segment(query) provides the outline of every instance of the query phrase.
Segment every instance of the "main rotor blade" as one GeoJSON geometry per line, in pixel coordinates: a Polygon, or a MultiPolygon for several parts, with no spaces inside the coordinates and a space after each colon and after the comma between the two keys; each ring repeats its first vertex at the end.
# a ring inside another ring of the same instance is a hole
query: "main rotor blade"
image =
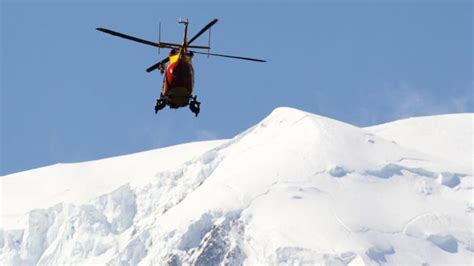
{"type": "Polygon", "coordinates": [[[96,28],[96,30],[109,34],[126,39],[144,44],[156,47],[160,47],[160,44],[135,37],[121,33],[107,29],[103,28],[96,28]]]}
{"type": "Polygon", "coordinates": [[[187,44],[189,45],[190,44],[205,32],[216,23],[218,22],[218,19],[214,19],[203,28],[195,35],[189,40],[187,44]]]}
{"type": "MultiPolygon", "coordinates": [[[[172,43],[164,42],[160,42],[159,44],[161,48],[177,48],[181,47],[181,44],[172,43]]],[[[209,49],[211,48],[207,46],[189,45],[188,44],[187,48],[198,49],[209,49]]]]}
{"type": "Polygon", "coordinates": [[[198,54],[208,55],[213,56],[224,57],[237,59],[253,61],[258,62],[267,62],[264,60],[259,59],[244,57],[236,56],[220,54],[210,53],[202,52],[192,51],[193,53],[198,54]]]}
{"type": "Polygon", "coordinates": [[[150,72],[157,69],[162,65],[168,62],[169,61],[169,57],[166,57],[166,58],[158,62],[150,67],[146,69],[146,72],[150,72]]]}
{"type": "Polygon", "coordinates": [[[202,46],[191,45],[187,46],[188,48],[197,49],[210,49],[210,47],[208,46],[202,46]]]}

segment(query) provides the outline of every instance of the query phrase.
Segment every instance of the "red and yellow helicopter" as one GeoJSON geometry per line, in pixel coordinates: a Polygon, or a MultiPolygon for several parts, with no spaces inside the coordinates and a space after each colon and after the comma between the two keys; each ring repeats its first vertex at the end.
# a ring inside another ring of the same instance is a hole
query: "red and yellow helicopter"
{"type": "Polygon", "coordinates": [[[265,60],[229,55],[210,53],[210,28],[219,21],[214,19],[204,27],[190,39],[188,41],[188,25],[189,23],[187,19],[179,19],[179,23],[184,25],[184,37],[182,43],[178,44],[165,42],[161,42],[161,23],[160,26],[160,38],[159,42],[153,42],[103,28],[97,28],[97,30],[106,33],[129,40],[159,48],[165,48],[172,49],[167,57],[146,69],[147,73],[158,69],[164,75],[161,96],[157,99],[155,107],[155,113],[167,106],[174,109],[187,106],[189,105],[191,111],[197,116],[200,111],[200,103],[197,99],[197,96],[192,95],[194,83],[194,72],[192,64],[192,59],[195,54],[201,54],[209,56],[215,56],[259,62],[266,62],[265,60]],[[209,42],[208,46],[203,46],[191,45],[195,40],[209,29],[209,42]],[[207,49],[207,52],[201,52],[188,49],[207,49]]]}

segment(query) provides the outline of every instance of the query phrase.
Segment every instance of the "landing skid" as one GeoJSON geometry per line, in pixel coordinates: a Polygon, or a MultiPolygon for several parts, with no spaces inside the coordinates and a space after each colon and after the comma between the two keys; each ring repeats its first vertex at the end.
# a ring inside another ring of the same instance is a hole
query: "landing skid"
{"type": "MultiPolygon", "coordinates": [[[[200,104],[202,104],[198,101],[197,100],[197,96],[194,96],[190,98],[189,107],[190,109],[195,115],[197,117],[200,111],[200,104]]],[[[166,107],[167,103],[166,98],[161,94],[159,99],[156,100],[156,104],[154,108],[155,112],[155,114],[157,113],[165,107],[166,107]]]]}
{"type": "Polygon", "coordinates": [[[195,97],[191,97],[191,100],[189,104],[190,109],[195,115],[197,117],[200,111],[200,104],[202,104],[198,101],[197,100],[197,96],[193,96],[195,97]]]}
{"type": "Polygon", "coordinates": [[[154,110],[155,110],[155,114],[157,114],[157,112],[161,110],[167,105],[166,101],[163,96],[163,94],[161,94],[159,99],[157,99],[156,104],[154,110]]]}

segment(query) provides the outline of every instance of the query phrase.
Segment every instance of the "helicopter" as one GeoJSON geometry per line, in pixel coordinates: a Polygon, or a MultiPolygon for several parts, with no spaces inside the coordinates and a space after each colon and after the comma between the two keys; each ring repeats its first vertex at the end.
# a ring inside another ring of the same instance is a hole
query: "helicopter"
{"type": "Polygon", "coordinates": [[[155,114],[167,106],[173,109],[189,106],[190,110],[197,117],[200,111],[200,103],[197,99],[196,95],[192,95],[194,84],[194,70],[192,64],[193,55],[198,54],[221,57],[259,62],[266,62],[266,60],[230,55],[210,53],[210,47],[211,27],[218,22],[218,19],[214,19],[188,40],[188,28],[189,20],[180,18],[178,23],[184,25],[184,36],[181,44],[165,42],[161,42],[161,22],[159,28],[159,42],[154,42],[142,39],[104,28],[96,28],[96,30],[115,36],[147,45],[156,47],[160,50],[162,48],[170,49],[168,56],[146,69],[146,72],[151,72],[158,69],[163,76],[162,92],[157,100],[154,108],[155,114]],[[209,31],[209,35],[208,46],[191,45],[192,43],[207,31],[209,31]],[[196,51],[196,49],[206,50],[208,52],[196,51]]]}

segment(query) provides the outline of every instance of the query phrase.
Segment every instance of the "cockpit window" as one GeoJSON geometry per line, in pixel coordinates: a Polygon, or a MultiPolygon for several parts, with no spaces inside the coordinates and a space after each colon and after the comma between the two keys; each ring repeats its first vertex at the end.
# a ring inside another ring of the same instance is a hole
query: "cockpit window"
{"type": "Polygon", "coordinates": [[[174,49],[171,49],[169,54],[170,56],[175,55],[177,54],[177,50],[173,48],[174,49]]]}

